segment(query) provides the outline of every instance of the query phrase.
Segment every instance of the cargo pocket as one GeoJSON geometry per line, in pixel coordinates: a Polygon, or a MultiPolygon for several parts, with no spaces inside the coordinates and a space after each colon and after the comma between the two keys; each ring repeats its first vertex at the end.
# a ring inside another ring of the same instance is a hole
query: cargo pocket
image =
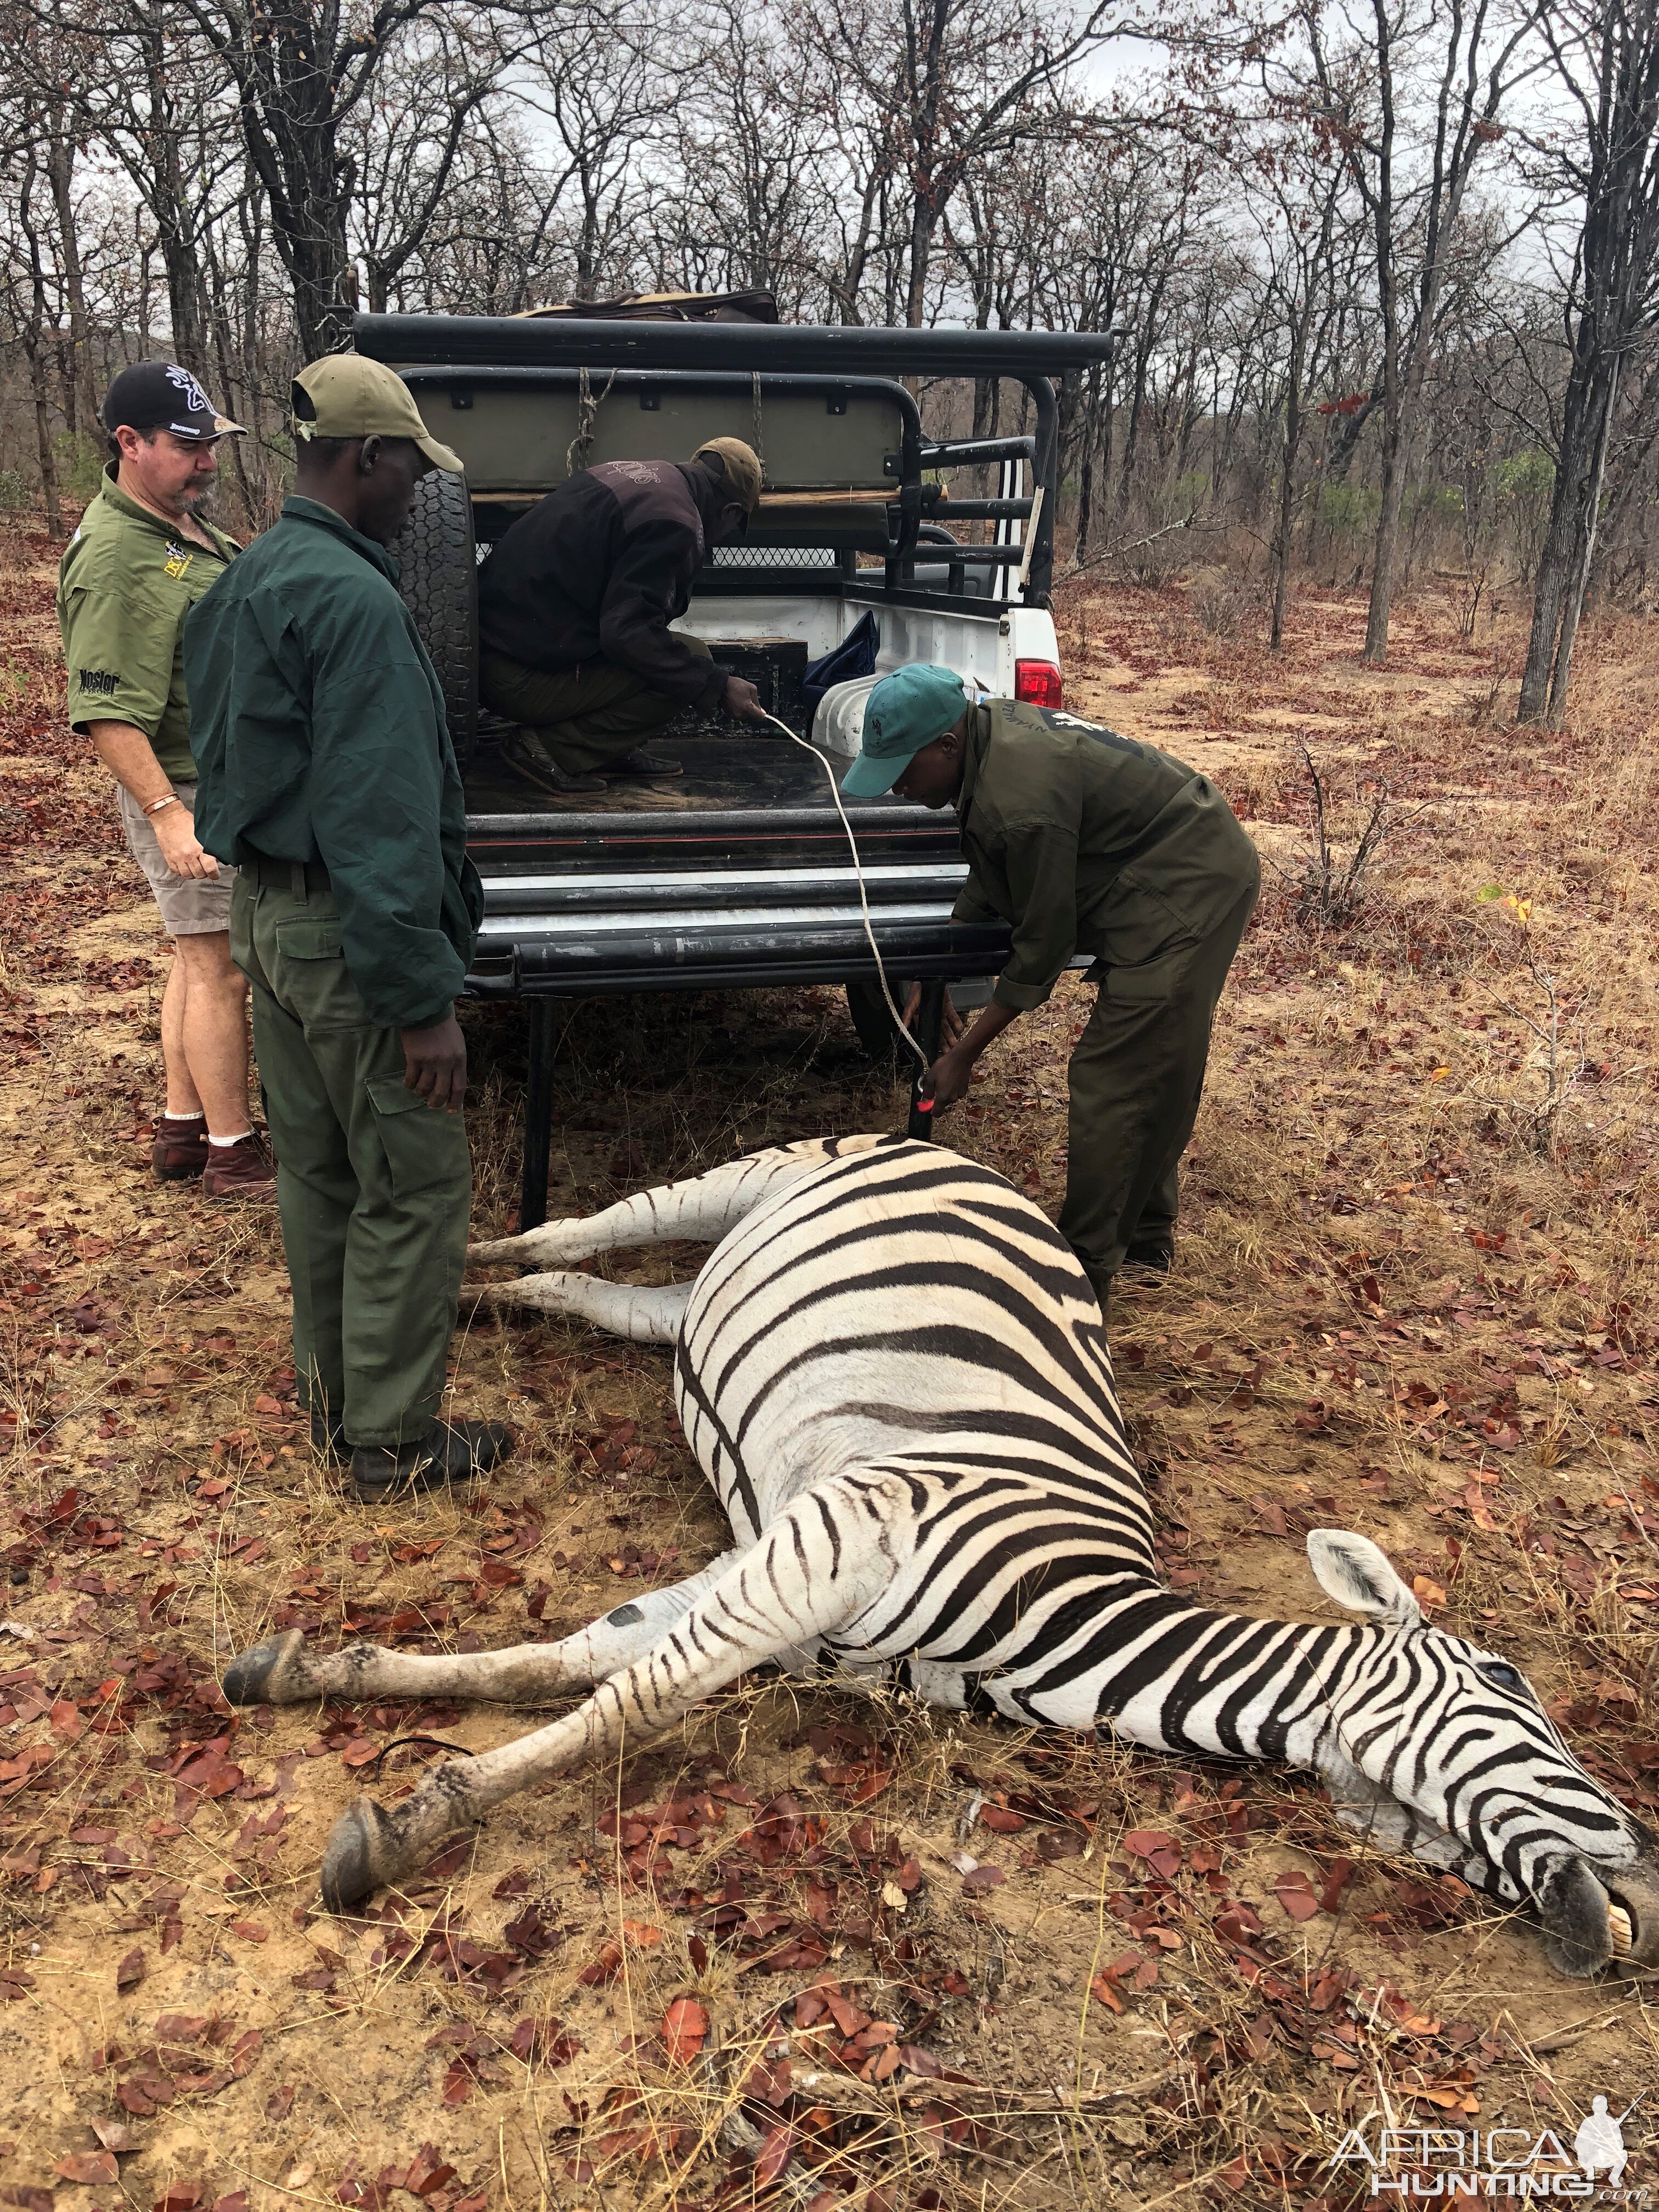
{"type": "Polygon", "coordinates": [[[336,916],[301,916],[288,919],[276,925],[275,993],[283,1006],[309,1031],[323,1033],[370,1027],[368,1014],[345,967],[339,921],[336,916]]]}
{"type": "Polygon", "coordinates": [[[239,875],[231,887],[228,947],[232,962],[246,978],[263,986],[265,981],[262,971],[258,970],[252,942],[252,910],[258,897],[258,886],[246,876],[239,875]]]}
{"type": "Polygon", "coordinates": [[[394,1195],[399,1200],[436,1194],[453,1194],[465,1206],[471,1194],[470,1156],[464,1115],[432,1109],[420,1094],[408,1088],[401,1074],[370,1077],[365,1085],[387,1164],[394,1195]]]}

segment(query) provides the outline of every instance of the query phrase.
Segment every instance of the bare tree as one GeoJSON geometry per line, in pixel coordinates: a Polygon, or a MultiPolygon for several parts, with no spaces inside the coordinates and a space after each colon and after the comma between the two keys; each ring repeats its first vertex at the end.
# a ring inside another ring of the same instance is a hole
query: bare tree
{"type": "Polygon", "coordinates": [[[1559,82],[1582,123],[1583,138],[1551,150],[1584,212],[1563,306],[1564,336],[1571,362],[1561,414],[1549,523],[1538,571],[1532,625],[1521,692],[1520,719],[1559,726],[1563,717],[1576,636],[1591,568],[1621,374],[1637,341],[1659,315],[1659,7],[1651,0],[1565,0],[1545,17],[1543,27],[1559,82]]]}
{"type": "Polygon", "coordinates": [[[355,186],[349,236],[362,258],[368,312],[383,313],[389,305],[392,288],[417,254],[447,194],[465,139],[505,69],[517,58],[511,43],[496,40],[484,18],[459,11],[408,25],[382,65],[375,100],[359,102],[342,127],[341,142],[355,186]]]}
{"type": "Polygon", "coordinates": [[[1386,657],[1408,446],[1415,432],[1445,291],[1455,270],[1464,202],[1478,159],[1502,134],[1501,111],[1516,87],[1539,67],[1532,37],[1545,0],[1372,0],[1368,23],[1356,17],[1353,39],[1339,50],[1317,0],[1303,0],[1297,17],[1305,40],[1310,75],[1304,94],[1341,146],[1370,225],[1381,343],[1380,406],[1380,495],[1364,659],[1376,664],[1386,657]]]}
{"type": "Polygon", "coordinates": [[[992,162],[1024,137],[1064,127],[1062,87],[1075,61],[1124,24],[1111,21],[1112,0],[1095,0],[1074,20],[1036,0],[815,0],[793,19],[833,72],[840,100],[861,102],[878,121],[904,187],[904,322],[915,327],[924,321],[936,240],[948,208],[970,168],[992,162]]]}

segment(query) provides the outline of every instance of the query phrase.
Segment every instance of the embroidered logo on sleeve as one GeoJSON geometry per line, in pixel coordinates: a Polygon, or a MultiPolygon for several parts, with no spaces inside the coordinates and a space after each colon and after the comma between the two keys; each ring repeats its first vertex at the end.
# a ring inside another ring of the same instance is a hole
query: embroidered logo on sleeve
{"type": "Polygon", "coordinates": [[[167,549],[167,556],[163,572],[168,577],[175,580],[183,577],[194,557],[193,550],[178,541],[169,541],[167,549]]]}
{"type": "Polygon", "coordinates": [[[118,672],[83,668],[76,671],[78,687],[82,692],[105,697],[114,697],[120,682],[118,672]]]}

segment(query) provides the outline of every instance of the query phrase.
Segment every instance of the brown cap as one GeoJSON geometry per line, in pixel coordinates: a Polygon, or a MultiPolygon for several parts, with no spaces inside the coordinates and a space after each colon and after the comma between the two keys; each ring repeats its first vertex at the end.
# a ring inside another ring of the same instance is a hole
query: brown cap
{"type": "Polygon", "coordinates": [[[433,465],[448,473],[463,474],[464,464],[452,450],[431,437],[406,385],[394,371],[380,362],[354,354],[337,354],[310,363],[294,379],[292,389],[295,436],[301,441],[314,438],[359,439],[374,435],[412,440],[433,465]]]}
{"type": "Polygon", "coordinates": [[[750,447],[736,438],[722,436],[704,442],[691,457],[694,465],[708,455],[716,456],[722,465],[725,477],[749,514],[753,515],[760,504],[763,471],[759,459],[750,447]]]}

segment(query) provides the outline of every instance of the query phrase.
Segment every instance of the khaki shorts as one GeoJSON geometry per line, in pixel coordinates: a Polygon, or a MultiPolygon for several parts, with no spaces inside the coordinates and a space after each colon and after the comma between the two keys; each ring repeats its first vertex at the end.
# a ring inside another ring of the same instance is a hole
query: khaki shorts
{"type": "MultiPolygon", "coordinates": [[[[124,786],[116,787],[129,847],[150,884],[167,935],[171,938],[228,931],[231,889],[238,871],[222,861],[216,878],[199,879],[177,877],[169,871],[151,821],[124,786]]],[[[197,785],[194,781],[173,782],[172,791],[192,815],[197,785]]]]}

